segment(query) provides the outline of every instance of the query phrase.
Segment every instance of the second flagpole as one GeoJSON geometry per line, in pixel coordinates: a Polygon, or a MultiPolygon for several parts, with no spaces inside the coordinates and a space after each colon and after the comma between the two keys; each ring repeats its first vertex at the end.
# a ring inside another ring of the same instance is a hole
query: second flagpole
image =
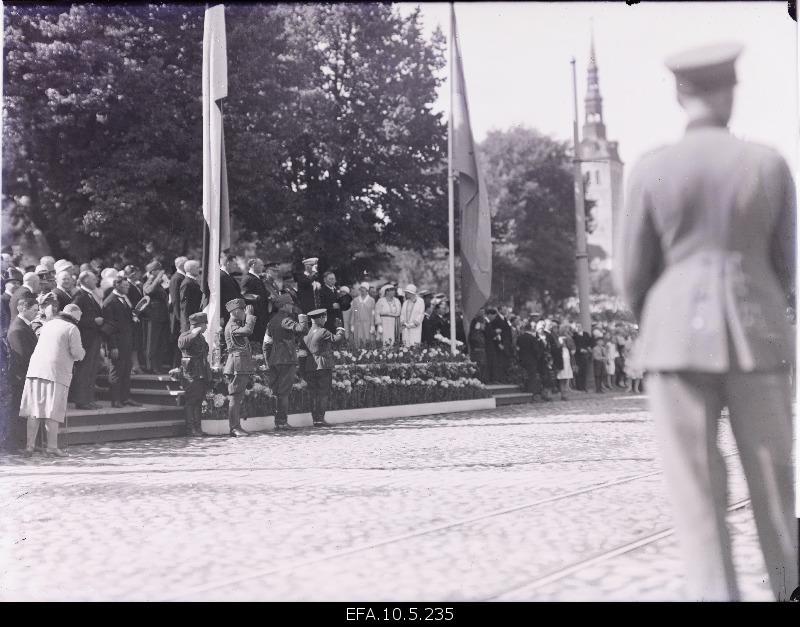
{"type": "Polygon", "coordinates": [[[453,78],[455,42],[454,44],[455,30],[454,2],[450,2],[450,32],[448,40],[448,81],[449,85],[448,114],[448,166],[447,170],[448,182],[448,228],[449,252],[450,324],[450,331],[451,353],[455,355],[457,351],[456,342],[455,309],[456,305],[455,296],[455,264],[454,257],[455,249],[454,216],[455,212],[454,203],[453,141],[453,106],[454,82],[453,78]]]}

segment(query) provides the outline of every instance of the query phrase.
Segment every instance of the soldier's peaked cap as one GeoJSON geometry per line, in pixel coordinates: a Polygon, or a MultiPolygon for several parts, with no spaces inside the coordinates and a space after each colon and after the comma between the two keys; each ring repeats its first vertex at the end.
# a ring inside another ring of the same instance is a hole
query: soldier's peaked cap
{"type": "Polygon", "coordinates": [[[244,299],[238,298],[230,300],[226,304],[226,309],[228,312],[232,312],[237,309],[245,309],[245,303],[244,299]]]}
{"type": "Polygon", "coordinates": [[[189,316],[189,321],[191,325],[195,326],[199,326],[208,323],[208,318],[206,312],[198,312],[189,316]]]}
{"type": "Polygon", "coordinates": [[[311,318],[317,318],[319,317],[327,314],[327,310],[325,309],[317,309],[308,312],[308,316],[311,318]]]}
{"type": "Polygon", "coordinates": [[[734,42],[729,42],[694,48],[672,55],[665,60],[665,65],[675,76],[678,90],[685,93],[699,93],[713,91],[720,88],[732,86],[737,83],[735,68],[735,62],[745,47],[741,44],[734,42]]]}
{"type": "Polygon", "coordinates": [[[319,258],[315,257],[310,257],[305,259],[301,262],[305,265],[312,265],[317,263],[319,258]]]}
{"type": "Polygon", "coordinates": [[[265,264],[265,268],[278,267],[280,266],[280,262],[274,261],[267,261],[265,264]]]}

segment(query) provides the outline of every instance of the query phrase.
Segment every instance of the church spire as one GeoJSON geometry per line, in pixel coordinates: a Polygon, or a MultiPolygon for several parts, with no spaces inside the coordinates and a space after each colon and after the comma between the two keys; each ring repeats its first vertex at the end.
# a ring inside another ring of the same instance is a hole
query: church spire
{"type": "Polygon", "coordinates": [[[585,100],[585,123],[583,127],[583,136],[586,138],[601,139],[606,139],[606,132],[602,112],[602,100],[599,85],[597,59],[595,49],[593,26],[590,32],[590,56],[587,71],[587,90],[585,100]]]}

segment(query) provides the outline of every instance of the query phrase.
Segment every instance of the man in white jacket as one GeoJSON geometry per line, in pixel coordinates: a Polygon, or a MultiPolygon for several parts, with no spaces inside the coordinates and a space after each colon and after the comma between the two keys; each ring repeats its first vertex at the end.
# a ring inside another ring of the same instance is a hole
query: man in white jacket
{"type": "Polygon", "coordinates": [[[421,344],[422,322],[424,314],[424,302],[417,295],[417,289],[415,285],[410,284],[405,287],[405,299],[402,306],[400,320],[403,343],[406,347],[421,344]]]}

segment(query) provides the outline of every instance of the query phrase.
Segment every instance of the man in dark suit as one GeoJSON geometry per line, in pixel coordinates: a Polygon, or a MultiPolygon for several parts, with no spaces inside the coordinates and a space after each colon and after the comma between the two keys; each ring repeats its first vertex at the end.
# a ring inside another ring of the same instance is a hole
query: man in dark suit
{"type": "Polygon", "coordinates": [[[58,303],[59,311],[63,311],[64,307],[72,301],[74,290],[74,280],[72,274],[69,270],[61,270],[56,276],[56,286],[53,292],[55,293],[58,303]]]}
{"type": "Polygon", "coordinates": [[[103,305],[103,315],[104,319],[103,330],[111,363],[109,375],[109,381],[111,385],[111,401],[112,407],[117,408],[124,406],[140,406],[140,404],[130,399],[131,373],[133,356],[135,324],[136,320],[133,305],[128,298],[128,293],[130,285],[126,277],[117,277],[114,281],[113,290],[106,298],[103,305]]]}
{"type": "Polygon", "coordinates": [[[241,290],[238,282],[232,274],[238,270],[238,263],[235,255],[223,253],[220,260],[220,296],[221,302],[220,317],[223,329],[227,324],[230,314],[225,305],[235,299],[241,298],[241,290]]]}
{"type": "Polygon", "coordinates": [[[190,260],[184,264],[185,277],[181,284],[179,293],[180,313],[181,326],[182,332],[188,332],[191,328],[191,323],[190,319],[192,315],[201,311],[203,295],[201,287],[199,283],[200,265],[198,261],[190,260]]]}
{"type": "Polygon", "coordinates": [[[97,286],[97,276],[92,272],[87,270],[80,273],[78,279],[78,289],[73,297],[72,303],[78,306],[81,310],[81,317],[78,325],[81,336],[81,342],[86,354],[82,360],[76,363],[74,376],[72,382],[72,395],[78,409],[96,409],[100,407],[95,403],[95,383],[100,363],[101,335],[101,328],[104,321],[100,304],[97,300],[94,291],[97,286]]]}
{"type": "Polygon", "coordinates": [[[7,417],[4,411],[2,418],[11,423],[0,429],[0,433],[10,433],[9,441],[21,448],[25,439],[23,421],[19,420],[19,409],[29,363],[37,342],[37,338],[31,324],[39,312],[37,301],[33,296],[26,296],[19,299],[17,303],[18,310],[17,315],[10,323],[7,336],[9,355],[8,381],[11,394],[11,405],[7,417]]]}
{"type": "Polygon", "coordinates": [[[182,358],[181,350],[177,348],[177,338],[181,331],[181,318],[179,293],[180,287],[185,277],[184,266],[187,260],[186,256],[180,256],[174,259],[175,271],[170,278],[168,293],[171,337],[172,355],[172,366],[179,366],[182,358]]]}
{"type": "Polygon", "coordinates": [[[576,388],[581,391],[586,392],[589,372],[589,365],[592,359],[592,341],[591,337],[582,327],[579,322],[574,325],[573,339],[575,346],[575,355],[577,368],[576,379],[576,388]]]}
{"type": "Polygon", "coordinates": [[[13,298],[14,292],[20,289],[22,281],[22,274],[14,267],[7,269],[6,274],[3,278],[3,293],[0,299],[0,335],[6,338],[7,331],[13,316],[10,306],[11,299],[13,298]]]}
{"type": "Polygon", "coordinates": [[[487,367],[487,381],[491,383],[505,382],[512,349],[512,340],[510,327],[506,320],[501,316],[495,308],[489,308],[486,313],[489,320],[485,328],[487,367]]]}
{"type": "Polygon", "coordinates": [[[266,275],[263,282],[268,295],[268,319],[271,319],[280,310],[274,303],[280,294],[284,293],[283,282],[280,275],[279,264],[276,262],[266,262],[266,275]]]}
{"type": "Polygon", "coordinates": [[[163,362],[165,355],[165,349],[169,341],[169,319],[168,294],[162,284],[164,277],[164,271],[159,261],[154,260],[146,266],[147,275],[143,288],[144,295],[149,297],[150,301],[144,311],[145,331],[145,372],[157,374],[163,372],[163,362]]]}
{"type": "Polygon", "coordinates": [[[665,478],[673,504],[677,535],[686,563],[691,598],[713,601],[739,599],[726,520],[726,467],[716,444],[721,408],[728,406],[729,419],[747,482],[760,542],[775,599],[787,600],[798,583],[798,560],[792,461],[793,436],[789,366],[795,362],[794,335],[786,315],[787,306],[794,306],[796,198],[789,166],[775,150],[731,136],[727,126],[732,111],[736,59],[743,47],[731,44],[691,50],[668,59],[667,65],[676,76],[678,100],[690,119],[685,135],[677,142],[644,156],[631,173],[626,205],[615,249],[615,285],[640,322],[641,331],[633,365],[648,371],[648,390],[662,457],[665,478]]]}
{"type": "Polygon", "coordinates": [[[301,273],[295,272],[293,276],[297,286],[297,292],[298,304],[302,312],[307,314],[308,312],[321,306],[318,295],[321,288],[317,271],[317,266],[318,258],[311,257],[303,260],[304,271],[301,273]]]}
{"type": "Polygon", "coordinates": [[[336,284],[336,277],[333,272],[329,271],[324,274],[324,282],[318,292],[318,300],[320,307],[326,309],[327,313],[327,320],[325,328],[334,333],[337,327],[343,325],[343,307],[340,301],[340,294],[336,284]]]}
{"type": "Polygon", "coordinates": [[[253,332],[251,336],[251,341],[256,342],[260,345],[263,343],[265,331],[267,327],[269,306],[269,294],[261,277],[264,269],[264,264],[262,260],[257,258],[253,258],[248,261],[248,273],[242,278],[242,294],[250,294],[255,297],[252,301],[256,321],[253,332]]]}
{"type": "MultiPolygon", "coordinates": [[[[129,289],[127,296],[129,301],[135,309],[137,305],[143,298],[143,285],[140,278],[140,271],[136,266],[129,264],[121,271],[119,276],[123,276],[128,279],[129,289]]],[[[145,342],[144,339],[144,322],[137,316],[137,321],[135,325],[134,334],[133,362],[132,373],[137,374],[141,372],[142,368],[142,364],[146,362],[144,355],[145,342]]]]}
{"type": "Polygon", "coordinates": [[[520,365],[525,371],[527,375],[524,387],[525,391],[536,395],[542,393],[542,385],[539,376],[539,365],[542,355],[541,356],[542,346],[536,337],[535,326],[535,322],[529,321],[526,325],[524,331],[517,340],[518,357],[520,365]]]}

